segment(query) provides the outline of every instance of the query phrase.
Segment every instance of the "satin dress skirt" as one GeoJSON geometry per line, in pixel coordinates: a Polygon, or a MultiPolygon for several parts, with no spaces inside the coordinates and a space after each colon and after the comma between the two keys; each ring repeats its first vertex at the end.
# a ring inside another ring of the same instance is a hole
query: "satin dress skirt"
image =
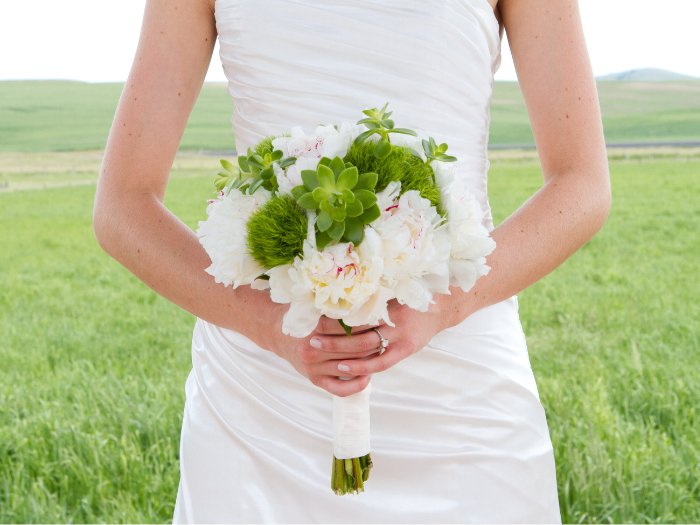
{"type": "Polygon", "coordinates": [[[473,314],[460,324],[437,334],[426,347],[387,371],[373,375],[371,401],[371,442],[374,465],[364,493],[337,497],[330,489],[332,450],[332,402],[330,394],[312,384],[285,361],[238,333],[198,320],[193,333],[193,368],[186,383],[186,401],[181,439],[181,477],[174,518],[175,523],[560,523],[553,451],[545,415],[530,364],[519,315],[516,295],[473,314]]]}

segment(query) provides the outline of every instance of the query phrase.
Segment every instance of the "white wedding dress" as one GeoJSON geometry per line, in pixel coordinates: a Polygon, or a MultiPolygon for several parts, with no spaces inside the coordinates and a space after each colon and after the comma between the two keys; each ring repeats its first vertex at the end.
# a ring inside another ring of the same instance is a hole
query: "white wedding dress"
{"type": "MultiPolygon", "coordinates": [[[[546,419],[531,368],[515,296],[476,312],[460,324],[437,334],[425,348],[372,379],[371,410],[371,442],[374,465],[364,494],[338,497],[330,489],[332,447],[330,394],[312,385],[285,361],[236,332],[197,320],[192,347],[193,368],[186,384],[186,402],[181,440],[181,477],[174,522],[391,523],[553,523],[560,522],[553,452],[546,419]]],[[[317,125],[359,120],[362,109],[390,104],[396,124],[448,143],[452,154],[458,156],[461,175],[483,203],[487,228],[493,229],[486,191],[488,167],[487,148],[493,75],[500,63],[500,27],[487,0],[216,0],[216,18],[221,54],[234,106],[233,123],[239,152],[268,135],[279,134],[298,124],[309,132],[317,125]]]]}

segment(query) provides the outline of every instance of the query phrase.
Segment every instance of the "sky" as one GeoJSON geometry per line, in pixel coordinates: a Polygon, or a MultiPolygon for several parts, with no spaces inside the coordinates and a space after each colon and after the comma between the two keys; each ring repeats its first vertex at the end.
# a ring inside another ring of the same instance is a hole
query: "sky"
{"type": "MultiPolygon", "coordinates": [[[[127,77],[137,43],[145,0],[0,0],[0,80],[23,79],[67,79],[93,82],[122,81],[127,77]]],[[[600,75],[632,69],[654,67],[700,77],[700,0],[579,0],[585,33],[594,73],[600,75]]],[[[517,80],[505,39],[502,48],[502,63],[495,80],[517,80]]],[[[208,81],[225,81],[216,49],[207,78],[208,81]]],[[[540,0],[543,4],[554,0],[540,0]]]]}

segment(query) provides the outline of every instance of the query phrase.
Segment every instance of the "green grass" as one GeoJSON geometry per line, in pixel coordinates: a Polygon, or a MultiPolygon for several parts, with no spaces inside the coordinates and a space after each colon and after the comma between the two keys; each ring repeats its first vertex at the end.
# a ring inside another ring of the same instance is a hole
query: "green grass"
{"type": "MultiPolygon", "coordinates": [[[[606,139],[609,143],[634,142],[700,141],[700,81],[676,81],[672,82],[598,82],[598,88],[606,139]]],[[[494,145],[533,144],[533,138],[521,92],[516,82],[496,82],[494,88],[490,143],[494,145]]]]}
{"type": "MultiPolygon", "coordinates": [[[[84,185],[0,193],[0,442],[0,522],[165,522],[170,519],[177,489],[178,444],[193,318],[152,292],[97,248],[90,222],[94,186],[75,170],[69,155],[53,159],[56,169],[50,184],[80,180],[84,185]]],[[[538,384],[555,447],[561,506],[565,522],[700,522],[700,435],[697,431],[700,402],[697,321],[700,317],[697,228],[699,222],[700,160],[696,157],[650,158],[641,154],[612,162],[614,206],[605,228],[559,269],[520,295],[521,315],[538,384]]],[[[510,213],[541,184],[536,160],[501,156],[493,160],[490,185],[491,201],[497,221],[510,213]]],[[[217,159],[208,157],[177,168],[167,194],[168,206],[191,227],[203,216],[217,159]]],[[[0,172],[8,181],[22,179],[11,167],[17,158],[0,155],[0,172]]],[[[75,164],[91,162],[76,153],[75,164]]]]}
{"type": "MultiPolygon", "coordinates": [[[[104,147],[122,88],[120,83],[92,83],[61,81],[1,81],[0,86],[0,152],[34,152],[96,150],[104,147]]],[[[224,84],[211,83],[203,89],[192,113],[180,147],[185,150],[233,150],[235,146],[231,128],[231,101],[224,84]]]]}
{"type": "MultiPolygon", "coordinates": [[[[29,152],[95,150],[104,146],[122,85],[58,81],[0,81],[0,152],[29,152]]],[[[599,90],[607,141],[615,142],[700,141],[700,81],[675,81],[671,82],[599,82],[599,90]]],[[[224,84],[206,84],[203,89],[189,122],[182,144],[182,150],[234,150],[234,143],[230,127],[231,103],[224,84]]],[[[491,145],[531,144],[533,140],[527,115],[518,84],[514,82],[496,82],[493,96],[491,145]]]]}

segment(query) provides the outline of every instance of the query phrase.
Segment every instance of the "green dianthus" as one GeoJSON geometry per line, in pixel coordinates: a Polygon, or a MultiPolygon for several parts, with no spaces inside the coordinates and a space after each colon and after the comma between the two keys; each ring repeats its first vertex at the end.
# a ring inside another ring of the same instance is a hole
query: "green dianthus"
{"type": "Polygon", "coordinates": [[[273,197],[249,217],[247,225],[248,238],[247,240],[249,252],[257,262],[267,269],[283,264],[292,263],[296,255],[301,255],[303,251],[303,243],[307,235],[308,221],[304,209],[300,207],[292,196],[286,195],[273,197]]]}
{"type": "Polygon", "coordinates": [[[441,215],[444,215],[440,200],[440,191],[434,179],[434,173],[432,167],[424,162],[408,148],[392,144],[390,155],[380,160],[374,154],[375,144],[369,140],[358,144],[353,143],[349,148],[344,160],[357,167],[360,173],[373,172],[378,173],[378,181],[374,191],[381,192],[391,181],[401,181],[401,193],[411,190],[417,190],[423,198],[428,199],[441,215]]]}

